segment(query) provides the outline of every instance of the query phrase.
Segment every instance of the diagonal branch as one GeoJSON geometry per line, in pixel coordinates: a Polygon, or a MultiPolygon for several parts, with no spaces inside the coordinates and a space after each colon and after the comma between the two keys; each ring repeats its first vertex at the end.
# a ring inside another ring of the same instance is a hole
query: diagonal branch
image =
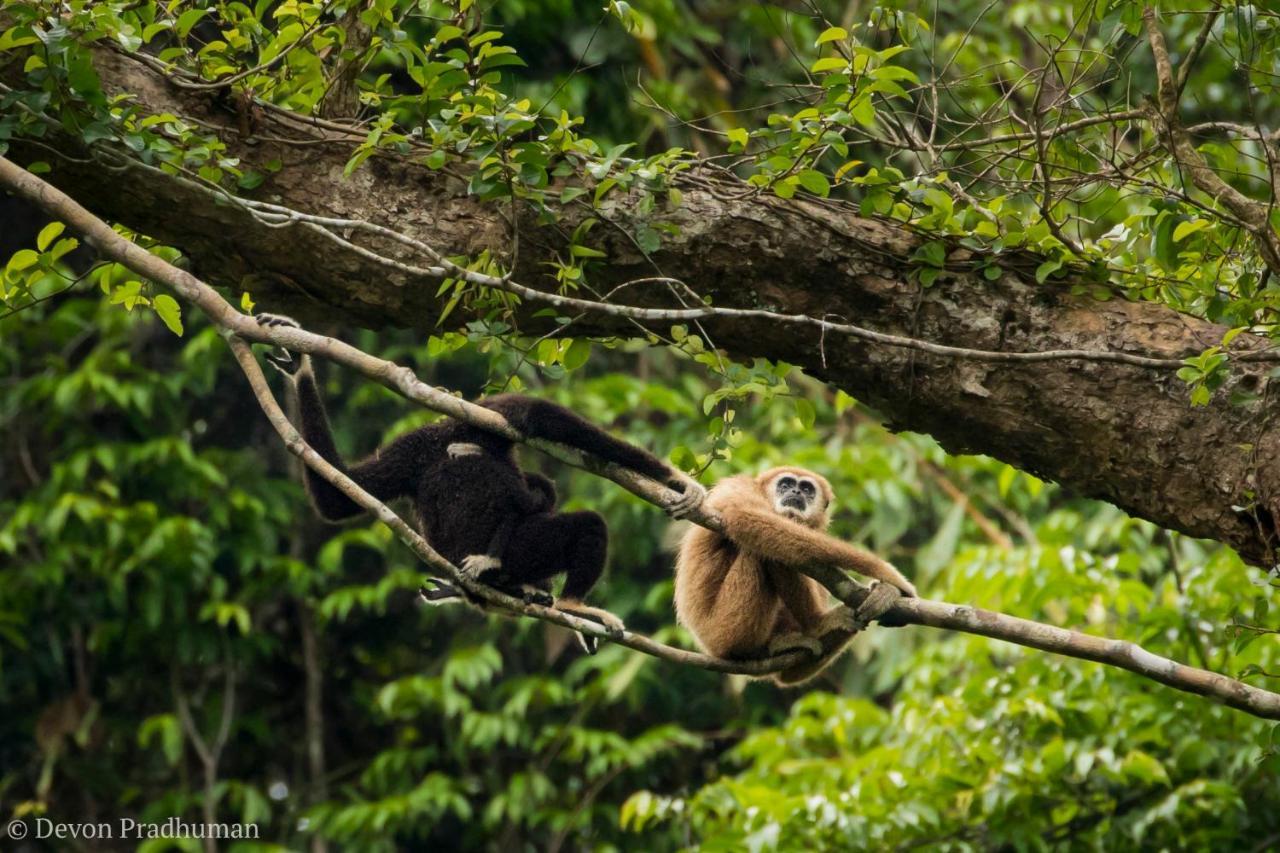
{"type": "Polygon", "coordinates": [[[1165,40],[1157,22],[1155,9],[1149,6],[1144,9],[1143,17],[1157,73],[1157,106],[1151,110],[1151,118],[1164,140],[1170,154],[1196,187],[1217,201],[1243,222],[1254,237],[1264,261],[1273,272],[1280,272],[1280,240],[1270,222],[1270,206],[1246,195],[1222,179],[1200,153],[1180,119],[1178,101],[1184,78],[1175,76],[1165,40]]]}
{"type": "MultiPolygon", "coordinates": [[[[541,449],[555,457],[606,476],[657,506],[670,506],[676,496],[670,490],[645,478],[546,441],[527,441],[500,416],[422,383],[409,369],[369,355],[342,342],[293,328],[265,328],[234,309],[209,285],[120,236],[111,227],[48,183],[0,156],[0,186],[22,196],[84,236],[102,255],[183,296],[203,311],[220,330],[245,373],[262,408],[289,448],[314,470],[386,524],[428,564],[492,605],[616,642],[653,656],[715,671],[761,675],[793,664],[800,653],[754,661],[728,661],[674,648],[630,632],[612,636],[598,623],[520,600],[474,583],[433,550],[421,535],[385,505],[368,494],[307,446],[273,398],[246,339],[331,358],[437,411],[541,449]]],[[[945,628],[991,637],[1047,651],[1115,666],[1186,692],[1203,695],[1261,718],[1280,719],[1280,695],[1209,671],[1180,664],[1125,641],[1106,639],[973,607],[929,600],[898,598],[881,621],[945,628]]],[[[816,566],[805,570],[841,600],[856,609],[869,591],[832,566],[816,566]]],[[[722,519],[701,506],[689,514],[692,521],[712,529],[723,530],[722,519]]]]}

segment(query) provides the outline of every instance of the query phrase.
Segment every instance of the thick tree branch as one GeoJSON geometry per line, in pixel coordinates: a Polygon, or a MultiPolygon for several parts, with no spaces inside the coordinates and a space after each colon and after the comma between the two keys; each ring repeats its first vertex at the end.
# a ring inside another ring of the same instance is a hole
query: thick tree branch
{"type": "MultiPolygon", "coordinates": [[[[280,410],[244,337],[331,358],[389,386],[434,409],[514,439],[525,440],[501,416],[424,385],[408,370],[364,353],[338,341],[291,328],[264,328],[226,303],[209,285],[128,241],[64,193],[5,159],[0,157],[0,185],[40,206],[44,211],[83,235],[101,254],[174,291],[199,307],[222,331],[265,413],[291,452],[390,527],[426,564],[494,605],[600,637],[664,659],[723,672],[767,673],[789,666],[801,652],[762,661],[727,661],[673,648],[630,632],[610,636],[599,624],[554,609],[526,603],[471,581],[433,550],[423,537],[388,507],[364,491],[310,448],[280,410]]],[[[1203,695],[1260,717],[1280,719],[1280,695],[1204,670],[1179,664],[1124,641],[1109,640],[971,607],[927,600],[899,598],[884,616],[896,622],[927,625],[975,633],[1065,655],[1110,664],[1187,692],[1203,695]]],[[[810,573],[848,605],[858,607],[868,591],[833,567],[813,567],[810,573]]],[[[632,473],[630,480],[608,465],[609,476],[658,506],[672,498],[666,489],[632,473]]],[[[698,507],[690,518],[712,529],[722,529],[722,521],[711,511],[698,507]]],[[[556,445],[539,442],[535,444],[563,459],[556,445]]],[[[581,456],[576,461],[592,470],[600,468],[581,456]]]]}

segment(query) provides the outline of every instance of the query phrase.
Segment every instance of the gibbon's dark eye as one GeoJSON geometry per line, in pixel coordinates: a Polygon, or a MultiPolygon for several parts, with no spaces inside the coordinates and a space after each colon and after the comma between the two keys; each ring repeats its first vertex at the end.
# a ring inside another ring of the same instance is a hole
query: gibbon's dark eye
{"type": "Polygon", "coordinates": [[[795,487],[796,481],[793,477],[787,476],[780,479],[777,484],[778,488],[785,489],[791,489],[795,487]]]}
{"type": "Polygon", "coordinates": [[[809,497],[813,497],[815,495],[816,491],[814,484],[809,481],[805,480],[800,482],[800,489],[802,493],[809,497]]]}

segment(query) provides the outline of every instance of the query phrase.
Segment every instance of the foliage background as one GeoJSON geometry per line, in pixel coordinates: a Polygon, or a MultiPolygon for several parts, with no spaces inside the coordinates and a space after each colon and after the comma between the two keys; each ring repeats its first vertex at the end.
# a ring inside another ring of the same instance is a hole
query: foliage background
{"type": "MultiPolygon", "coordinates": [[[[1266,848],[1280,838],[1280,736],[1275,727],[1126,674],[977,638],[915,628],[871,630],[816,688],[796,693],[674,666],[611,646],[586,659],[551,627],[414,604],[420,577],[410,555],[376,524],[327,527],[313,520],[293,470],[212,329],[191,316],[180,339],[151,314],[124,311],[51,275],[32,285],[41,302],[0,319],[0,813],[68,821],[213,815],[261,825],[263,847],[604,849],[1105,848],[1266,848]],[[211,742],[228,707],[228,739],[211,778],[192,734],[211,742]]],[[[678,348],[595,345],[585,361],[561,351],[530,358],[479,333],[424,341],[407,333],[352,334],[354,342],[413,366],[424,379],[474,395],[512,382],[566,403],[640,444],[681,459],[718,451],[705,479],[788,461],[822,470],[841,497],[834,533],[866,543],[912,575],[924,594],[1139,642],[1155,652],[1266,683],[1280,671],[1276,639],[1232,624],[1271,625],[1268,588],[1227,549],[1171,535],[986,458],[949,457],[924,436],[890,434],[859,404],[777,364],[712,368],[678,348]]],[[[809,16],[766,4],[637,2],[643,25],[629,33],[591,2],[500,0],[487,13],[529,66],[504,84],[556,111],[586,115],[600,143],[638,141],[646,154],[678,145],[720,153],[724,140],[652,108],[645,91],[678,117],[710,116],[715,132],[762,125],[780,85],[802,80],[795,57],[822,32],[809,16]]],[[[611,570],[596,597],[636,628],[688,643],[672,623],[668,524],[657,512],[604,481],[552,468],[531,452],[523,460],[557,479],[570,505],[604,512],[613,536],[611,570]]],[[[353,455],[430,418],[381,389],[330,371],[324,378],[340,446],[353,455]]],[[[1021,55],[1020,26],[1064,27],[1064,4],[1012,3],[974,34],[975,54],[1021,55]]],[[[1205,115],[1248,110],[1231,86],[1203,87],[1205,115]]],[[[936,31],[954,30],[973,8],[933,15],[936,31]]],[[[831,20],[868,15],[858,4],[822,4],[831,20]]],[[[1151,78],[1137,55],[1128,67],[1136,81],[1151,78]]]]}

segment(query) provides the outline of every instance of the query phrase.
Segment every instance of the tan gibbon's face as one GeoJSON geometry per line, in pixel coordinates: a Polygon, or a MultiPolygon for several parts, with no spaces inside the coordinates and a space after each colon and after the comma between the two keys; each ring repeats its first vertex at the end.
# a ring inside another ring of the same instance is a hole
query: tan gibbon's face
{"type": "Polygon", "coordinates": [[[827,511],[831,498],[831,488],[824,478],[806,470],[794,468],[780,468],[765,472],[761,477],[764,492],[777,513],[816,528],[825,527],[827,520],[827,511]]]}

